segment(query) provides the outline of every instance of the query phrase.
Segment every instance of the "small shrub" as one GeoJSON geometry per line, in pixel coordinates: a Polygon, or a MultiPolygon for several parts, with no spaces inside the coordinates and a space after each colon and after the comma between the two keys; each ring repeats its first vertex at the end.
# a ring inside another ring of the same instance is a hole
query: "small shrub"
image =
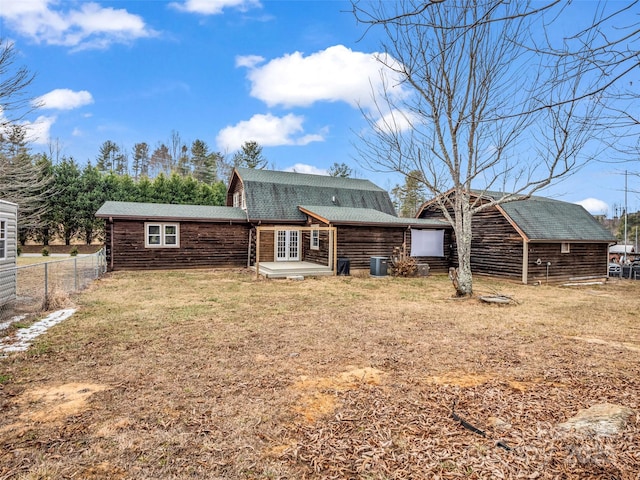
{"type": "Polygon", "coordinates": [[[48,295],[45,299],[43,306],[43,310],[47,311],[56,310],[68,307],[74,305],[70,299],[68,294],[63,290],[53,289],[48,295]]]}
{"type": "Polygon", "coordinates": [[[72,256],[77,256],[79,252],[77,246],[75,246],[71,249],[70,254],[72,256]]]}
{"type": "Polygon", "coordinates": [[[49,251],[45,246],[42,250],[42,256],[49,256],[50,252],[49,251]]]}
{"type": "Polygon", "coordinates": [[[17,256],[20,256],[22,253],[22,249],[20,245],[18,245],[16,250],[17,256]]]}

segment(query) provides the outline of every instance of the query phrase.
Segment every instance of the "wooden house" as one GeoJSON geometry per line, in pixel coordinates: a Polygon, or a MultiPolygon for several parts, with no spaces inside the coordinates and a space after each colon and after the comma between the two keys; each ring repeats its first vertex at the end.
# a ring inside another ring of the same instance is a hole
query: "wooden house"
{"type": "MultiPolygon", "coordinates": [[[[449,231],[449,225],[439,220],[425,220],[397,217],[388,192],[368,180],[265,170],[238,168],[232,174],[227,196],[227,205],[242,208],[247,212],[247,218],[255,232],[251,246],[251,265],[258,264],[259,270],[269,276],[276,276],[286,262],[310,262],[314,265],[322,265],[334,273],[339,258],[347,260],[352,269],[369,269],[371,257],[391,255],[396,247],[411,246],[411,230],[430,230],[449,231]]],[[[445,252],[437,256],[420,256],[419,261],[431,263],[435,269],[446,270],[445,252]]],[[[445,242],[442,234],[438,251],[443,250],[445,242]]]]}
{"type": "Polygon", "coordinates": [[[110,269],[215,267],[220,266],[249,266],[267,277],[332,274],[336,273],[338,260],[346,261],[352,269],[369,269],[371,257],[392,255],[394,248],[406,247],[413,250],[420,262],[429,262],[432,271],[447,271],[451,229],[446,222],[436,219],[398,218],[386,191],[367,180],[264,170],[236,168],[231,175],[225,207],[205,207],[114,202],[106,202],[95,215],[106,220],[107,261],[110,269]],[[419,242],[412,245],[412,237],[419,238],[419,242]]]}
{"type": "Polygon", "coordinates": [[[17,257],[17,219],[18,205],[7,201],[0,200],[0,307],[15,299],[17,286],[17,271],[16,267],[17,257]]]}
{"type": "Polygon", "coordinates": [[[107,267],[111,270],[192,268],[246,266],[250,227],[247,223],[243,209],[223,207],[107,201],[96,213],[96,217],[105,219],[105,240],[107,267]]]}
{"type": "MultiPolygon", "coordinates": [[[[615,237],[580,205],[536,196],[492,206],[475,215],[472,222],[471,268],[474,274],[484,274],[519,281],[525,284],[546,283],[566,283],[600,280],[608,277],[608,247],[616,241],[615,237]]],[[[443,214],[432,200],[422,206],[417,216],[424,219],[443,219],[443,214]]],[[[489,192],[473,192],[471,201],[488,203],[501,197],[503,193],[489,192]]],[[[454,251],[452,266],[456,266],[457,258],[454,251]]],[[[455,236],[452,243],[455,250],[455,236]]]]}

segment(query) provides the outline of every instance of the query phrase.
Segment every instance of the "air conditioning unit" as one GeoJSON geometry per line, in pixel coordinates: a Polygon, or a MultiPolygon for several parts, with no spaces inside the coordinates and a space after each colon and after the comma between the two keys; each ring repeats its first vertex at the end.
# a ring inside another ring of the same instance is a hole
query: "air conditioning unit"
{"type": "Polygon", "coordinates": [[[370,275],[378,277],[384,276],[388,275],[387,274],[388,257],[370,257],[370,275]]]}
{"type": "Polygon", "coordinates": [[[430,267],[428,263],[422,263],[416,265],[416,275],[420,277],[424,277],[428,276],[430,271],[430,267]]]}

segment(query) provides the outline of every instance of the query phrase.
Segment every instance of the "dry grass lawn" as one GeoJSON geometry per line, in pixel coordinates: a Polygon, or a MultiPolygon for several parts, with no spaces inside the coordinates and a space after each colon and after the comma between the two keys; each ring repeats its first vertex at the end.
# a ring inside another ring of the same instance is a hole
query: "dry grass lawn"
{"type": "Polygon", "coordinates": [[[455,300],[449,280],[443,276],[415,279],[340,277],[299,280],[256,280],[245,271],[200,270],[109,274],[75,299],[79,312],[38,339],[31,349],[0,360],[0,479],[305,479],[504,478],[639,479],[640,462],[640,282],[612,281],[608,285],[573,288],[524,286],[476,278],[476,294],[500,292],[514,296],[518,305],[489,305],[475,299],[455,300]],[[595,437],[561,432],[555,427],[582,409],[605,401],[634,409],[634,419],[619,436],[595,437]],[[462,427],[451,415],[454,402],[457,415],[486,432],[486,438],[462,427]]]}

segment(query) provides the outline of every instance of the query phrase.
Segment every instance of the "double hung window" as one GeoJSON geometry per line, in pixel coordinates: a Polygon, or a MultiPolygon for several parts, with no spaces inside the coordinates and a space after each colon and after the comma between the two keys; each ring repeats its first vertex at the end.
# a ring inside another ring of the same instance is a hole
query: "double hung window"
{"type": "Polygon", "coordinates": [[[150,248],[178,248],[180,243],[179,240],[179,223],[145,223],[145,247],[150,248]]]}
{"type": "MultiPolygon", "coordinates": [[[[317,229],[313,229],[312,231],[311,229],[310,240],[310,249],[313,250],[319,250],[320,238],[320,231],[317,229]]],[[[312,227],[317,227],[317,225],[312,225],[312,227]]]]}

